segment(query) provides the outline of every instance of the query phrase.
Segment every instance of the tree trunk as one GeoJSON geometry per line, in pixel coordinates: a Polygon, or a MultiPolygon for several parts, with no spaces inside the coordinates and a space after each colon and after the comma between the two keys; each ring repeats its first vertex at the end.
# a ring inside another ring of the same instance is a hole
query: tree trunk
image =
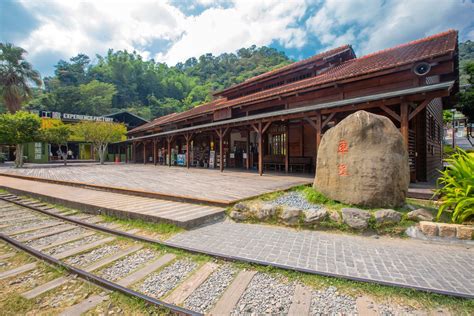
{"type": "Polygon", "coordinates": [[[23,167],[23,150],[24,148],[23,144],[17,144],[16,147],[15,165],[15,168],[19,168],[23,167]]]}
{"type": "Polygon", "coordinates": [[[64,153],[62,150],[62,145],[60,144],[58,144],[59,149],[59,153],[63,160],[64,166],[67,166],[67,154],[68,148],[66,144],[66,150],[64,153]]]}
{"type": "Polygon", "coordinates": [[[107,146],[108,145],[100,145],[99,148],[99,154],[100,164],[103,165],[105,161],[105,154],[107,146]]]}

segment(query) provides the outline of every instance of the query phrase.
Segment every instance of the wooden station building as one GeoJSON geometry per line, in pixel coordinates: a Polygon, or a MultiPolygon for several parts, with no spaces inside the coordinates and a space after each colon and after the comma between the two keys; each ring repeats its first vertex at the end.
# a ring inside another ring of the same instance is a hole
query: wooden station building
{"type": "Polygon", "coordinates": [[[128,140],[132,147],[132,161],[145,163],[183,165],[189,167],[233,168],[256,169],[261,174],[266,170],[286,172],[314,172],[318,148],[322,137],[326,131],[350,114],[360,109],[386,116],[400,129],[409,153],[411,177],[412,181],[429,181],[434,179],[442,165],[442,150],[443,128],[442,109],[451,107],[458,89],[458,55],[457,32],[450,30],[441,33],[357,58],[351,46],[345,45],[252,78],[214,94],[215,100],[184,112],[163,116],[130,131],[128,140]]]}

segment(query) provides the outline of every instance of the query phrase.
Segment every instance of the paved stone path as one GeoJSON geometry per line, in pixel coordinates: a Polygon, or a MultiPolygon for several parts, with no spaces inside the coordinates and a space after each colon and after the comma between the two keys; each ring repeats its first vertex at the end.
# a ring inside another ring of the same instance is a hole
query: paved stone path
{"type": "Polygon", "coordinates": [[[177,235],[167,241],[173,245],[240,258],[267,262],[291,268],[306,269],[314,273],[337,276],[364,281],[371,281],[384,284],[423,289],[435,292],[474,298],[474,246],[469,246],[436,244],[414,240],[407,240],[383,238],[379,239],[321,232],[301,231],[290,229],[260,225],[235,223],[226,221],[185,232],[177,235]]]}
{"type": "Polygon", "coordinates": [[[219,170],[160,166],[134,164],[122,165],[103,165],[89,164],[91,165],[45,168],[40,167],[19,169],[9,168],[0,168],[0,173],[13,174],[46,179],[75,182],[145,191],[173,195],[193,197],[226,202],[231,202],[274,191],[289,188],[296,185],[312,183],[313,179],[311,175],[264,174],[261,178],[257,173],[226,170],[222,174],[219,170]]]}
{"type": "Polygon", "coordinates": [[[40,183],[36,181],[26,180],[9,177],[0,176],[0,188],[10,189],[13,193],[28,194],[45,199],[53,203],[59,203],[70,207],[82,209],[92,213],[97,213],[113,215],[123,218],[141,219],[154,222],[167,222],[175,224],[182,227],[188,228],[197,226],[207,222],[222,218],[224,215],[224,209],[219,207],[163,200],[154,198],[149,198],[95,190],[48,183],[40,183]]]}

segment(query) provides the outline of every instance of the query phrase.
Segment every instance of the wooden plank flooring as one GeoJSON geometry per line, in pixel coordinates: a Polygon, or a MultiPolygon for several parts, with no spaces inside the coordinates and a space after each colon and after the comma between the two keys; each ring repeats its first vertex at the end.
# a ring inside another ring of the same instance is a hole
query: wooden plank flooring
{"type": "Polygon", "coordinates": [[[76,207],[92,213],[105,213],[124,218],[140,219],[158,222],[166,222],[175,224],[182,227],[189,228],[200,225],[213,220],[224,217],[224,209],[219,207],[172,201],[128,195],[69,186],[47,183],[43,183],[39,184],[35,181],[0,176],[0,186],[21,194],[30,194],[41,197],[55,203],[61,203],[71,207],[76,207]]]}
{"type": "Polygon", "coordinates": [[[260,176],[256,173],[242,170],[226,170],[222,173],[214,169],[207,169],[174,167],[132,164],[125,165],[105,165],[101,166],[93,165],[70,168],[50,168],[8,169],[1,170],[2,174],[7,174],[74,183],[134,190],[138,192],[149,192],[166,195],[221,201],[229,203],[270,192],[287,188],[298,185],[312,183],[314,176],[307,174],[294,174],[270,173],[260,176]]]}

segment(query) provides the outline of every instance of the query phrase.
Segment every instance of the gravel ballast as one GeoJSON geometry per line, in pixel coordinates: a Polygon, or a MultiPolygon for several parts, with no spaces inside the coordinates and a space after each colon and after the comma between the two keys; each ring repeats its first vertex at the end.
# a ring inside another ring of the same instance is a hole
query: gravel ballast
{"type": "Polygon", "coordinates": [[[321,208],[321,205],[308,202],[302,193],[296,192],[288,192],[281,196],[271,202],[272,205],[277,206],[287,206],[296,208],[301,210],[312,209],[317,209],[321,208]]]}
{"type": "Polygon", "coordinates": [[[132,272],[137,269],[145,263],[157,257],[157,253],[151,250],[147,249],[143,249],[115,263],[111,266],[101,271],[100,273],[102,277],[112,281],[118,280],[126,276],[132,272]]]}
{"type": "Polygon", "coordinates": [[[295,287],[294,283],[286,284],[267,274],[263,273],[257,273],[252,279],[246,290],[233,310],[232,315],[253,314],[287,314],[291,305],[295,287]]]}
{"type": "Polygon", "coordinates": [[[34,240],[25,243],[29,246],[34,248],[36,247],[40,247],[48,245],[56,242],[62,240],[69,238],[73,236],[84,234],[87,230],[85,228],[79,227],[72,230],[57,234],[34,240]]]}
{"type": "Polygon", "coordinates": [[[113,254],[117,252],[122,248],[116,245],[110,245],[112,246],[107,246],[92,250],[91,252],[86,253],[75,256],[67,260],[67,263],[77,266],[83,266],[97,261],[105,257],[113,254]]]}
{"type": "Polygon", "coordinates": [[[217,301],[232,281],[237,272],[237,270],[233,268],[231,264],[225,264],[211,274],[207,280],[203,283],[185,300],[184,305],[187,308],[197,312],[204,313],[208,311],[217,301]]]}
{"type": "Polygon", "coordinates": [[[336,287],[331,286],[323,290],[318,291],[314,291],[312,295],[311,306],[310,310],[312,315],[352,315],[357,314],[356,299],[352,297],[338,292],[336,287]]]}
{"type": "Polygon", "coordinates": [[[59,224],[63,222],[56,220],[46,220],[42,221],[34,220],[36,221],[29,222],[14,226],[10,226],[2,230],[1,231],[1,232],[6,234],[13,233],[17,231],[19,231],[31,228],[40,227],[44,225],[55,224],[59,224]]]}
{"type": "Polygon", "coordinates": [[[197,264],[189,260],[179,260],[166,267],[161,271],[157,273],[153,274],[144,281],[139,288],[139,291],[147,295],[157,298],[159,298],[163,296],[178,285],[180,283],[197,267],[197,264]]]}
{"type": "Polygon", "coordinates": [[[55,255],[78,247],[84,245],[91,243],[103,238],[102,236],[98,235],[92,235],[76,241],[69,243],[64,244],[44,251],[50,255],[55,255]]]}

